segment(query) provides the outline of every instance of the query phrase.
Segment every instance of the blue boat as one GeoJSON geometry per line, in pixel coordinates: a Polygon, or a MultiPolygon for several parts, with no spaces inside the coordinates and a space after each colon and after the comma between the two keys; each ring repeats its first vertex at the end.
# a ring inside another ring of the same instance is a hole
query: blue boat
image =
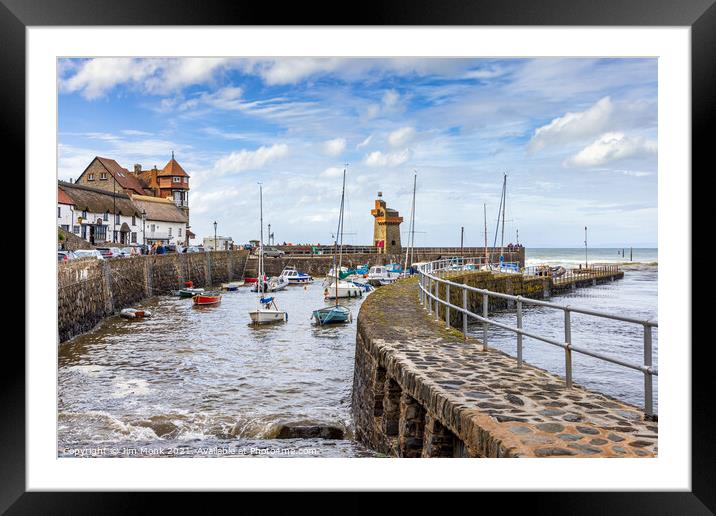
{"type": "Polygon", "coordinates": [[[395,273],[402,273],[403,269],[401,265],[397,263],[390,263],[392,264],[387,264],[386,263],[385,268],[388,272],[395,273]]]}
{"type": "Polygon", "coordinates": [[[360,265],[355,268],[355,273],[360,275],[364,275],[368,274],[369,269],[369,265],[367,264],[363,264],[365,265],[360,265]]]}
{"type": "Polygon", "coordinates": [[[341,323],[352,322],[352,315],[349,309],[341,305],[336,305],[327,307],[313,311],[313,317],[317,323],[321,325],[336,323],[341,323]]]}

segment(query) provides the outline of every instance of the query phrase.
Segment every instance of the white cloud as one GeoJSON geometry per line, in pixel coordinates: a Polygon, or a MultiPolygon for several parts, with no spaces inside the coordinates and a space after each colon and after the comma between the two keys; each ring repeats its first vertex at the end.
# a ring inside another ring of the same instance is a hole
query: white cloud
{"type": "Polygon", "coordinates": [[[564,162],[566,166],[578,166],[582,167],[603,165],[610,162],[622,160],[630,158],[638,158],[656,154],[657,150],[657,142],[639,137],[629,137],[620,132],[604,133],[595,141],[564,162]]]}
{"type": "Polygon", "coordinates": [[[595,136],[606,129],[615,108],[609,96],[601,99],[587,110],[580,112],[569,112],[562,116],[554,119],[548,124],[536,129],[529,143],[529,150],[538,151],[549,145],[568,143],[595,136]]]}
{"type": "Polygon", "coordinates": [[[249,170],[254,170],[262,168],[269,163],[276,161],[288,155],[289,149],[286,144],[275,144],[270,147],[262,146],[253,151],[245,150],[234,152],[217,160],[214,166],[214,170],[219,173],[234,173],[249,170]]]}
{"type": "Polygon", "coordinates": [[[502,75],[505,73],[503,69],[499,67],[495,66],[490,66],[471,70],[467,71],[463,76],[464,78],[482,80],[494,78],[502,75]]]}
{"type": "Polygon", "coordinates": [[[385,153],[379,151],[375,151],[367,155],[364,159],[364,163],[368,166],[374,167],[375,166],[387,166],[392,167],[400,165],[411,159],[412,153],[409,149],[405,149],[400,151],[385,153]]]}
{"type": "Polygon", "coordinates": [[[394,107],[398,102],[400,98],[399,93],[395,90],[391,89],[386,91],[383,96],[382,100],[382,104],[385,109],[389,109],[394,107]]]}
{"type": "Polygon", "coordinates": [[[62,68],[67,75],[60,79],[60,86],[63,92],[78,92],[88,100],[100,98],[117,85],[130,84],[147,93],[161,94],[176,90],[189,85],[203,83],[209,81],[217,70],[229,66],[230,60],[222,58],[185,58],[165,59],[143,58],[97,58],[87,60],[75,66],[66,66],[62,68]]]}
{"type": "Polygon", "coordinates": [[[359,149],[364,147],[370,144],[374,135],[371,134],[361,142],[355,146],[357,147],[355,148],[359,149]]]}
{"type": "Polygon", "coordinates": [[[324,142],[323,147],[324,153],[329,156],[337,156],[341,154],[345,150],[346,146],[346,140],[343,138],[337,138],[324,142]]]}
{"type": "Polygon", "coordinates": [[[414,138],[415,134],[415,129],[411,127],[404,127],[390,133],[388,139],[389,144],[393,147],[402,147],[409,143],[414,138]]]}

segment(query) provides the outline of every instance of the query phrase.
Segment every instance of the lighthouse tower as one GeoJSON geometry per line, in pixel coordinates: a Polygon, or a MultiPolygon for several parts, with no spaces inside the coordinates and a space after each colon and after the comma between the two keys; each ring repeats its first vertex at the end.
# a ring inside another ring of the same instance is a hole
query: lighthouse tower
{"type": "Polygon", "coordinates": [[[382,192],[378,192],[378,197],[375,201],[375,208],[370,211],[375,218],[374,227],[374,239],[373,244],[379,248],[379,252],[385,254],[399,254],[401,251],[400,228],[403,218],[399,216],[399,211],[387,208],[386,203],[382,198],[382,192]]]}

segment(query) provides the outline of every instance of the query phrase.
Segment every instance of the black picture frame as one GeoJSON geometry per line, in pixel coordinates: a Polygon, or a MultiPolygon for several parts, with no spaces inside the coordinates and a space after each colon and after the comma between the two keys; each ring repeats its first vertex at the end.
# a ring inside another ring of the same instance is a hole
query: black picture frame
{"type": "MultiPolygon", "coordinates": [[[[619,26],[691,26],[692,120],[692,163],[706,163],[714,140],[712,127],[716,112],[716,0],[488,0],[406,0],[362,3],[354,9],[320,2],[282,3],[279,10],[272,4],[256,2],[225,2],[186,0],[125,0],[117,2],[90,0],[0,0],[0,131],[7,149],[12,149],[15,170],[25,170],[25,93],[26,49],[25,30],[27,26],[80,25],[345,25],[426,25],[464,26],[468,25],[619,26]]],[[[714,424],[713,388],[707,368],[710,342],[692,348],[692,490],[688,492],[638,492],[494,494],[479,493],[485,509],[494,501],[513,512],[522,506],[531,513],[572,514],[712,514],[716,510],[714,424]]],[[[0,377],[3,417],[0,427],[0,511],[10,514],[108,514],[146,511],[155,494],[128,495],[124,493],[47,493],[25,492],[25,351],[10,339],[5,339],[5,367],[0,377]]],[[[346,511],[367,513],[374,508],[354,493],[355,502],[340,502],[346,511]]],[[[162,502],[165,513],[173,505],[191,508],[184,496],[176,495],[162,502]]],[[[412,503],[425,503],[417,496],[403,502],[405,511],[412,503]]],[[[320,504],[332,504],[326,494],[320,504]]],[[[690,170],[681,173],[688,180],[690,170]]]]}

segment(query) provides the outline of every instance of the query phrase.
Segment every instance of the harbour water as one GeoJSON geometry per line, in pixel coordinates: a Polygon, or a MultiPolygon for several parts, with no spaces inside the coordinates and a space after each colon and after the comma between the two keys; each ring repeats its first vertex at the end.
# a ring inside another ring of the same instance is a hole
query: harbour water
{"type": "MultiPolygon", "coordinates": [[[[616,253],[622,249],[605,249],[588,249],[588,263],[620,263],[625,272],[624,278],[611,283],[578,289],[570,293],[551,297],[551,302],[637,318],[658,320],[658,249],[633,249],[634,262],[629,262],[629,248],[625,248],[626,260],[616,253]]],[[[572,343],[600,353],[623,359],[633,364],[643,364],[643,331],[642,326],[577,314],[571,314],[572,343]]],[[[643,403],[643,375],[637,371],[608,363],[582,354],[573,353],[573,377],[575,383],[641,407],[643,403]]],[[[523,323],[525,330],[556,339],[564,339],[564,319],[562,311],[530,306],[524,310],[523,323]]],[[[564,376],[565,361],[563,349],[529,338],[523,338],[523,356],[525,362],[564,376]]],[[[584,263],[584,249],[532,249],[526,248],[526,265],[550,264],[574,267],[584,263]]],[[[514,333],[493,326],[488,333],[489,344],[511,355],[516,355],[516,339],[514,333]]],[[[516,322],[514,309],[497,315],[495,320],[514,326],[516,322]]],[[[653,364],[658,367],[658,328],[653,328],[653,364]]],[[[658,411],[658,376],[654,376],[654,408],[658,411]]],[[[481,338],[481,327],[473,326],[476,337],[481,338]]]]}
{"type": "MultiPolygon", "coordinates": [[[[357,314],[363,299],[344,300],[353,312],[353,323],[319,328],[311,319],[311,310],[324,306],[321,282],[306,286],[293,286],[274,295],[280,307],[289,313],[288,323],[260,327],[250,327],[248,311],[256,306],[257,296],[246,288],[224,294],[220,306],[195,308],[190,300],[160,295],[141,304],[155,314],[147,320],[107,319],[96,329],[59,346],[58,369],[58,456],[185,457],[243,456],[362,457],[376,455],[352,440],[350,405],[354,361],[357,314]],[[344,439],[295,438],[277,439],[281,425],[336,427],[345,433],[344,439]]],[[[657,251],[634,249],[634,259],[641,263],[626,265],[625,279],[555,297],[551,301],[642,318],[657,318],[657,251]]],[[[641,327],[576,315],[572,319],[573,342],[638,363],[642,360],[641,327]]],[[[574,354],[574,382],[640,406],[642,405],[643,379],[638,372],[574,354]]],[[[527,362],[562,375],[564,371],[563,350],[525,338],[524,357],[527,362]]],[[[557,338],[563,331],[562,313],[534,307],[525,311],[525,329],[557,338]]],[[[527,249],[527,264],[548,263],[575,266],[583,256],[584,249],[527,249]]],[[[489,334],[490,344],[508,353],[515,354],[515,335],[494,328],[489,334]]],[[[590,250],[590,262],[624,262],[615,250],[590,250]]],[[[658,329],[654,333],[654,364],[658,364],[658,329]]],[[[504,312],[496,316],[514,323],[514,312],[504,312]]]]}
{"type": "Polygon", "coordinates": [[[280,307],[288,311],[288,322],[258,327],[250,327],[248,311],[256,307],[258,297],[247,288],[224,293],[220,306],[194,307],[191,300],[162,296],[142,304],[153,312],[152,319],[127,320],[111,316],[99,328],[59,346],[58,455],[125,456],[317,456],[321,457],[372,456],[371,452],[351,440],[350,406],[357,313],[363,298],[343,301],[355,314],[352,324],[317,327],[310,318],[312,310],[324,306],[321,282],[306,286],[292,286],[274,295],[280,307]],[[281,424],[337,427],[345,432],[345,439],[275,439],[281,424]]]}

